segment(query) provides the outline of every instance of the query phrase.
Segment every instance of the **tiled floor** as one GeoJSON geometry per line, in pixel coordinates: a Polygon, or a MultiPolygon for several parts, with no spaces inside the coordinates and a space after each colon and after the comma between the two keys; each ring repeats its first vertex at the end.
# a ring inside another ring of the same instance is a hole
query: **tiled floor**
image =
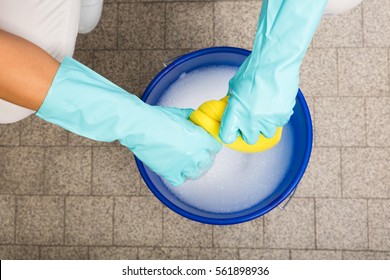
{"type": "MultiPolygon", "coordinates": [[[[222,227],[201,224],[184,219],[163,206],[149,191],[140,178],[131,153],[116,143],[98,143],[72,134],[32,116],[19,123],[0,126],[0,259],[7,259],[390,259],[390,93],[389,88],[390,0],[365,0],[357,8],[343,15],[323,19],[302,67],[301,86],[311,110],[315,128],[315,140],[310,165],[293,199],[285,211],[277,209],[259,219],[244,224],[222,227]]],[[[140,95],[147,84],[161,69],[164,60],[195,49],[217,45],[226,45],[250,48],[262,1],[237,0],[229,1],[110,0],[105,2],[102,20],[94,32],[78,37],[75,57],[129,91],[140,95]]]]}

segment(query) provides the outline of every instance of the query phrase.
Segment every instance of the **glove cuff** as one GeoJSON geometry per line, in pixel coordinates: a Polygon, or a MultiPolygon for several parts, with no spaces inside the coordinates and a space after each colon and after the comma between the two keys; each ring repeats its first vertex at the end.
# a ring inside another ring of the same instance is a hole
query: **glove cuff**
{"type": "Polygon", "coordinates": [[[36,115],[46,121],[53,123],[79,135],[98,141],[110,142],[127,137],[123,133],[128,133],[133,126],[137,125],[132,119],[131,115],[144,111],[145,104],[135,96],[127,92],[87,67],[69,57],[66,57],[59,68],[54,79],[47,95],[36,115]]]}

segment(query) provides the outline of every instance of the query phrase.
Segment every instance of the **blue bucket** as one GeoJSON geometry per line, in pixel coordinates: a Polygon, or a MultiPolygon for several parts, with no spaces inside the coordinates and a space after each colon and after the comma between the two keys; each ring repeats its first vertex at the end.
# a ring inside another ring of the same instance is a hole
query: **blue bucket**
{"type": "MultiPolygon", "coordinates": [[[[216,213],[200,210],[184,203],[173,194],[169,190],[159,176],[146,167],[141,161],[136,158],[137,165],[142,177],[146,184],[155,196],[165,205],[175,212],[187,218],[201,223],[223,225],[235,224],[245,222],[261,216],[267,213],[287,199],[295,190],[306,169],[310,157],[312,145],[312,124],[309,110],[305,100],[299,89],[294,109],[294,113],[289,121],[293,131],[294,137],[299,141],[294,141],[293,148],[293,160],[288,167],[288,171],[283,180],[275,190],[268,198],[249,208],[241,211],[230,213],[216,213]]],[[[189,53],[178,58],[160,72],[152,81],[146,89],[143,95],[142,100],[147,103],[153,105],[157,104],[161,96],[169,87],[173,83],[177,80],[182,73],[192,71],[203,67],[223,65],[239,67],[251,52],[244,49],[228,47],[213,47],[189,53]]]]}

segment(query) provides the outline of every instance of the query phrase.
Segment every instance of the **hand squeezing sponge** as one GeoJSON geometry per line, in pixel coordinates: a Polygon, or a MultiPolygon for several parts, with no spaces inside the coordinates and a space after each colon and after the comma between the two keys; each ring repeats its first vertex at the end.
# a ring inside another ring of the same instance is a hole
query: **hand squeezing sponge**
{"type": "Polygon", "coordinates": [[[223,144],[228,147],[235,150],[246,153],[253,153],[262,152],[271,148],[278,144],[281,138],[282,132],[282,127],[277,128],[275,135],[271,138],[267,138],[261,135],[256,143],[252,145],[248,144],[242,139],[241,134],[237,137],[236,141],[230,144],[223,143],[220,139],[218,134],[220,129],[221,121],[225,108],[228,102],[228,96],[226,96],[219,100],[214,100],[208,101],[200,105],[198,109],[193,111],[190,117],[191,121],[204,129],[216,139],[223,144]]]}

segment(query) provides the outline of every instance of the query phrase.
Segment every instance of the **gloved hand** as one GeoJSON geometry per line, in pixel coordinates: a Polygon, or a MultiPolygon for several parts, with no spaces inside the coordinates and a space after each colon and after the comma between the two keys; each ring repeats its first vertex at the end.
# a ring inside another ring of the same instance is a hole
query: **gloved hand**
{"type": "Polygon", "coordinates": [[[277,128],[286,124],[292,114],[298,89],[300,66],[328,0],[264,0],[258,24],[252,52],[229,82],[229,101],[223,116],[221,127],[219,135],[222,141],[226,143],[232,143],[240,133],[244,140],[249,144],[257,143],[260,133],[269,138],[275,134],[277,128]]]}
{"type": "Polygon", "coordinates": [[[183,109],[153,106],[148,105],[85,66],[67,56],[62,63],[53,81],[49,91],[42,105],[36,115],[41,118],[82,136],[96,140],[109,142],[117,140],[123,145],[127,147],[142,161],[151,169],[175,186],[179,185],[187,179],[195,179],[201,176],[211,167],[215,155],[221,148],[221,144],[201,128],[187,120],[193,109],[183,109]]]}

